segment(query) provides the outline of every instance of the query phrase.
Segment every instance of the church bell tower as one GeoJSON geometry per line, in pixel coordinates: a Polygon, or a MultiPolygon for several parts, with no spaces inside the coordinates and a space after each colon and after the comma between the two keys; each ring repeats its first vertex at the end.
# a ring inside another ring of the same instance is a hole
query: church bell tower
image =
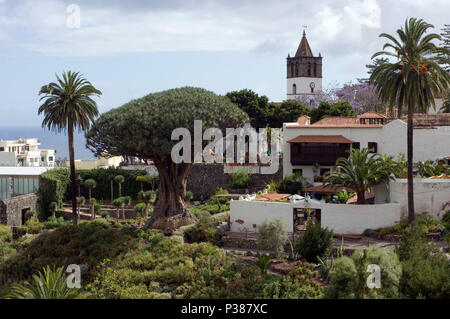
{"type": "Polygon", "coordinates": [[[303,35],[295,55],[294,57],[287,56],[287,99],[291,99],[296,100],[305,104],[312,104],[315,98],[322,90],[322,58],[319,52],[318,57],[314,57],[306,37],[305,31],[303,31],[303,35]]]}

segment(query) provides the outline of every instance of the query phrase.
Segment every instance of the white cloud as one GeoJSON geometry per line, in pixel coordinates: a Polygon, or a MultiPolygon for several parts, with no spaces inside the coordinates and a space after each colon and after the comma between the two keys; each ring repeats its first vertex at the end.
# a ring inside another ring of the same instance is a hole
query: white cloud
{"type": "Polygon", "coordinates": [[[21,51],[60,56],[103,56],[139,52],[176,51],[209,51],[230,50],[293,54],[300,39],[302,25],[308,25],[307,33],[313,52],[340,55],[356,51],[363,53],[372,48],[380,31],[392,32],[401,25],[408,15],[415,16],[418,7],[428,20],[432,17],[440,22],[429,21],[438,25],[446,19],[439,14],[450,10],[448,0],[430,0],[425,7],[423,1],[388,3],[382,0],[316,0],[313,5],[308,1],[287,0],[282,2],[265,0],[257,1],[246,0],[221,2],[213,1],[202,2],[194,1],[170,1],[154,4],[137,1],[123,2],[114,1],[86,2],[80,0],[81,14],[81,27],[77,29],[66,28],[67,4],[57,0],[28,1],[6,2],[0,7],[0,38],[4,40],[2,51],[21,51]]]}

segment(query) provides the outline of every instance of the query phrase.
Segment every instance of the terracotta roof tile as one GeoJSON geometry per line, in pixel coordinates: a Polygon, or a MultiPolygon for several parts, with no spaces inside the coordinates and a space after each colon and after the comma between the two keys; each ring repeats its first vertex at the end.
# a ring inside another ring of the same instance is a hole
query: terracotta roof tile
{"type": "Polygon", "coordinates": [[[362,114],[358,117],[361,118],[385,118],[387,117],[376,112],[367,112],[362,114]]]}
{"type": "Polygon", "coordinates": [[[288,143],[335,143],[350,144],[354,142],[350,140],[341,135],[300,135],[295,138],[288,141],[288,143]]]}
{"type": "Polygon", "coordinates": [[[254,200],[257,201],[261,201],[278,200],[282,200],[292,195],[288,194],[270,193],[266,194],[261,195],[254,200]]]}

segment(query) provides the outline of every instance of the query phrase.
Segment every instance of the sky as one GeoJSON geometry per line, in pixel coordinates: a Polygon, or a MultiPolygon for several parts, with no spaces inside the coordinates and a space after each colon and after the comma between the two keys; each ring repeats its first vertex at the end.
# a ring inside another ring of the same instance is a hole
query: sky
{"type": "Polygon", "coordinates": [[[294,55],[304,28],[314,56],[320,52],[323,58],[323,86],[337,86],[366,76],[366,65],[373,53],[380,50],[384,41],[377,36],[382,32],[393,33],[402,25],[407,17],[419,17],[435,26],[435,31],[439,33],[444,23],[449,23],[450,0],[317,0],[313,1],[237,0],[220,1],[212,0],[157,0],[151,1],[85,0],[0,0],[0,132],[10,127],[39,127],[43,117],[36,115],[39,104],[38,92],[41,86],[55,80],[55,75],[67,70],[79,71],[104,94],[97,100],[100,113],[152,92],[183,86],[203,87],[218,94],[247,88],[268,96],[271,101],[285,100],[286,82],[286,58],[288,54],[294,55]]]}

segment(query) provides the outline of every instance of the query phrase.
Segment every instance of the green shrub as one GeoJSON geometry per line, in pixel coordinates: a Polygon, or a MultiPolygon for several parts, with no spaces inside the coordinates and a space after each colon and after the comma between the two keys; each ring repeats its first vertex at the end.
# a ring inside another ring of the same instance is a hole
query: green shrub
{"type": "Polygon", "coordinates": [[[11,227],[4,225],[0,225],[0,242],[11,241],[12,239],[12,232],[11,227]]]}
{"type": "Polygon", "coordinates": [[[194,193],[191,191],[186,191],[185,194],[185,198],[187,201],[191,201],[194,197],[194,193]]]}
{"type": "Polygon", "coordinates": [[[401,261],[403,271],[400,284],[403,295],[408,298],[450,298],[450,270],[449,263],[445,255],[436,248],[433,243],[429,243],[424,236],[424,229],[415,224],[403,230],[401,239],[396,247],[396,251],[401,261]]]}
{"type": "Polygon", "coordinates": [[[307,224],[306,230],[302,236],[297,239],[296,246],[296,250],[300,256],[309,262],[318,262],[318,257],[323,260],[328,257],[331,251],[333,243],[333,231],[326,228],[321,228],[320,223],[314,222],[310,219],[307,224]]]}
{"type": "Polygon", "coordinates": [[[250,186],[252,179],[250,174],[249,174],[244,170],[240,170],[231,174],[231,188],[236,189],[244,188],[248,188],[250,186]]]}
{"type": "Polygon", "coordinates": [[[187,242],[193,243],[208,242],[217,245],[219,242],[219,232],[215,225],[210,218],[201,218],[200,220],[194,227],[187,229],[184,236],[187,242]]]}
{"type": "Polygon", "coordinates": [[[334,260],[333,266],[329,274],[329,283],[325,294],[327,298],[395,298],[399,297],[399,288],[402,270],[401,265],[396,254],[392,252],[388,252],[377,246],[372,246],[364,250],[356,250],[351,257],[343,256],[334,260]],[[367,271],[369,264],[374,264],[380,267],[381,274],[380,278],[381,288],[374,288],[370,289],[367,285],[367,279],[369,275],[367,271]]]}
{"type": "Polygon", "coordinates": [[[287,276],[284,276],[280,278],[274,278],[263,285],[261,295],[262,298],[267,299],[318,299],[323,297],[323,288],[318,282],[319,274],[313,269],[313,265],[307,264],[302,264],[304,265],[294,267],[287,276]]]}
{"type": "Polygon", "coordinates": [[[66,220],[62,217],[49,217],[45,223],[44,228],[49,229],[53,229],[66,224],[70,224],[72,222],[70,221],[66,220]]]}
{"type": "Polygon", "coordinates": [[[134,208],[134,209],[138,216],[142,216],[141,217],[145,215],[145,210],[147,205],[144,203],[141,203],[137,204],[134,208]]]}
{"type": "Polygon", "coordinates": [[[287,176],[278,182],[277,182],[275,187],[277,192],[279,193],[290,194],[297,194],[299,190],[300,191],[304,190],[308,187],[308,183],[304,177],[299,173],[295,173],[287,176]]]}
{"type": "Polygon", "coordinates": [[[271,251],[275,252],[278,256],[282,255],[284,250],[284,246],[288,238],[288,235],[285,227],[281,219],[277,219],[273,220],[265,220],[258,226],[257,231],[257,245],[258,249],[271,251]]]}
{"type": "Polygon", "coordinates": [[[230,214],[230,212],[224,212],[220,213],[213,215],[210,217],[212,221],[215,225],[218,225],[224,222],[227,222],[229,218],[230,214]]]}
{"type": "Polygon", "coordinates": [[[110,216],[109,212],[105,211],[101,211],[100,214],[101,217],[104,218],[109,218],[110,216]]]}
{"type": "Polygon", "coordinates": [[[7,297],[9,299],[73,299],[78,297],[80,292],[76,289],[69,288],[66,282],[67,276],[64,267],[54,268],[53,269],[48,266],[36,275],[33,275],[32,280],[23,284],[16,284],[10,287],[10,292],[7,297]]]}
{"type": "Polygon", "coordinates": [[[51,213],[50,204],[54,202],[61,204],[68,195],[67,192],[70,181],[69,170],[67,169],[53,169],[43,173],[40,177],[39,184],[39,189],[37,193],[38,201],[38,210],[39,212],[38,217],[40,221],[46,220],[51,213]]]}

